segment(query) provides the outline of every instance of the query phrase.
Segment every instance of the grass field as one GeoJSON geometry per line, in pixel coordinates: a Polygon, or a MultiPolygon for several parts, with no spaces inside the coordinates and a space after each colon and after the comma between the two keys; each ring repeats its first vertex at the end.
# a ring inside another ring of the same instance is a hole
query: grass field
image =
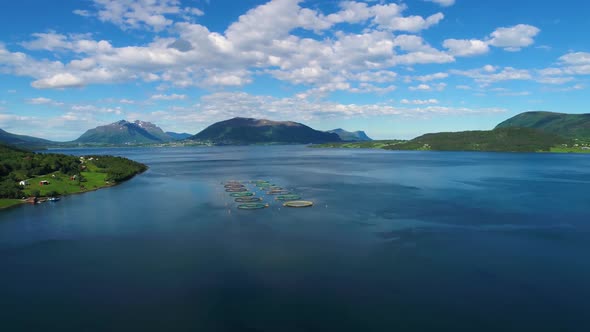
{"type": "Polygon", "coordinates": [[[23,191],[29,196],[31,196],[35,190],[39,190],[41,198],[52,194],[65,195],[95,190],[110,185],[105,180],[108,174],[97,172],[82,172],[81,174],[86,181],[71,180],[69,176],[57,172],[54,173],[29,179],[27,181],[31,184],[23,191]],[[49,182],[49,185],[40,185],[39,183],[44,180],[49,182]]]}
{"type": "Polygon", "coordinates": [[[24,203],[23,202],[23,201],[16,199],[0,199],[0,209],[2,209],[10,207],[24,203]]]}

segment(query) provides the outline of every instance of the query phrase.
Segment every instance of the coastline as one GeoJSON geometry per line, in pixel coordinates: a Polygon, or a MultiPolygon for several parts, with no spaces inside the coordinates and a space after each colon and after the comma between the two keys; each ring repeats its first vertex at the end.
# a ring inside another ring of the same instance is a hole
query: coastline
{"type": "MultiPolygon", "coordinates": [[[[8,199],[0,198],[0,211],[9,209],[28,204],[34,205],[42,203],[47,203],[48,196],[42,196],[37,198],[38,202],[33,204],[29,202],[30,198],[22,199],[8,199]]],[[[117,186],[131,180],[135,177],[147,171],[147,168],[145,171],[139,172],[128,179],[120,182],[105,184],[99,187],[88,189],[82,190],[77,192],[65,193],[61,193],[57,196],[64,197],[83,194],[117,186]]]]}

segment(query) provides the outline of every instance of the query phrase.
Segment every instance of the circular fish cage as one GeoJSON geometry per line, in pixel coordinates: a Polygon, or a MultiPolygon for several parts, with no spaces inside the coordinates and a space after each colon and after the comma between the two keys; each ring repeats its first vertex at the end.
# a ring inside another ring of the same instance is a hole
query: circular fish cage
{"type": "Polygon", "coordinates": [[[259,203],[245,203],[247,204],[242,204],[238,205],[237,209],[250,210],[254,210],[267,208],[268,206],[267,204],[259,203]]]}
{"type": "Polygon", "coordinates": [[[240,184],[227,184],[223,186],[226,188],[241,188],[245,187],[244,185],[240,184]]]}
{"type": "Polygon", "coordinates": [[[257,197],[237,197],[239,198],[235,198],[235,202],[240,203],[248,203],[261,202],[262,200],[261,198],[257,197]]]}
{"type": "Polygon", "coordinates": [[[229,188],[224,191],[232,193],[246,192],[249,191],[245,188],[229,188]]]}
{"type": "Polygon", "coordinates": [[[250,192],[237,192],[229,194],[231,195],[229,196],[233,197],[247,197],[254,196],[254,193],[250,192]]]}
{"type": "Polygon", "coordinates": [[[288,201],[283,204],[283,206],[287,207],[298,208],[302,208],[309,207],[313,206],[313,202],[309,201],[288,201]]]}
{"type": "Polygon", "coordinates": [[[267,192],[268,195],[288,195],[291,193],[287,190],[272,190],[267,192]]]}
{"type": "Polygon", "coordinates": [[[272,187],[275,185],[268,183],[258,183],[257,182],[256,187],[263,188],[267,188],[272,187]]]}
{"type": "Polygon", "coordinates": [[[281,201],[293,201],[300,200],[301,198],[301,196],[294,194],[289,194],[285,195],[280,195],[275,198],[276,200],[281,201]]]}

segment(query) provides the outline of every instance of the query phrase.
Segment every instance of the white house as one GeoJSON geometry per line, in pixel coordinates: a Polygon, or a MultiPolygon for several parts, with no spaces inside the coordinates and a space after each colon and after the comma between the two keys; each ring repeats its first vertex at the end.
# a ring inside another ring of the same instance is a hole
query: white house
{"type": "Polygon", "coordinates": [[[24,187],[25,185],[26,187],[27,183],[26,181],[21,181],[20,180],[19,185],[24,187]]]}

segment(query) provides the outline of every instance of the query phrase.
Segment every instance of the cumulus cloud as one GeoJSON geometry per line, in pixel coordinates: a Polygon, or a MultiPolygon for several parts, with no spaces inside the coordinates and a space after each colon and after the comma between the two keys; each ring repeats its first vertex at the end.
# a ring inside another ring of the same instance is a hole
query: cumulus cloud
{"type": "Polygon", "coordinates": [[[489,48],[487,43],[483,41],[475,39],[465,40],[452,39],[448,39],[443,42],[443,46],[448,49],[450,54],[454,56],[464,56],[462,57],[470,56],[474,56],[484,54],[489,52],[489,48]]]}
{"type": "MultiPolygon", "coordinates": [[[[199,16],[204,15],[202,11],[196,8],[182,7],[180,0],[93,0],[95,5],[98,9],[97,16],[101,21],[112,23],[124,29],[135,29],[146,28],[158,32],[172,25],[175,22],[168,16],[175,15],[194,15],[199,16]]],[[[87,11],[83,14],[90,14],[87,11]]],[[[80,12],[76,14],[80,15],[80,12]]]]}
{"type": "MultiPolygon", "coordinates": [[[[393,89],[391,85],[387,87],[376,85],[391,81],[395,76],[391,68],[398,66],[454,62],[454,56],[429,45],[421,36],[409,34],[394,35],[392,31],[418,32],[439,22],[444,17],[440,12],[427,18],[403,15],[407,5],[389,4],[374,4],[353,1],[341,2],[339,11],[326,15],[318,10],[302,7],[299,0],[272,0],[245,13],[222,33],[209,31],[208,27],[188,21],[176,22],[172,19],[187,11],[177,0],[148,0],[134,1],[94,0],[98,18],[126,28],[146,28],[156,30],[166,27],[173,37],[156,37],[147,45],[118,47],[105,40],[94,40],[88,35],[66,35],[52,31],[33,34],[33,38],[21,45],[31,50],[42,50],[56,52],[71,52],[73,59],[66,63],[60,55],[55,61],[35,59],[23,53],[11,52],[0,44],[0,69],[11,74],[35,78],[31,86],[38,88],[65,88],[130,81],[160,82],[162,86],[191,87],[238,87],[251,83],[255,75],[266,74],[293,84],[303,84],[318,88],[325,86],[347,86],[358,91],[393,89]],[[323,31],[341,23],[358,24],[361,32],[343,32],[335,29],[331,38],[323,37],[323,31]],[[305,29],[318,34],[302,37],[292,34],[295,29],[305,29]],[[359,82],[372,84],[375,88],[362,87],[359,82]],[[149,18],[154,15],[164,16],[163,20],[149,18]]],[[[196,15],[201,13],[195,10],[190,11],[196,15]]]]}
{"type": "Polygon", "coordinates": [[[436,99],[417,100],[413,100],[403,99],[399,102],[402,104],[406,104],[407,106],[408,104],[415,105],[428,105],[437,104],[440,102],[436,99]]]}
{"type": "Polygon", "coordinates": [[[510,27],[501,27],[492,32],[490,36],[489,44],[496,47],[502,48],[508,51],[518,51],[525,47],[532,45],[534,42],[534,37],[541,31],[536,27],[525,24],[520,24],[510,27]]]}
{"type": "Polygon", "coordinates": [[[176,100],[183,100],[187,99],[187,96],[183,94],[171,94],[167,95],[163,94],[158,94],[157,95],[153,95],[149,98],[151,99],[154,100],[163,100],[167,101],[176,100]]]}
{"type": "Polygon", "coordinates": [[[446,7],[452,6],[455,2],[455,0],[425,0],[423,1],[432,2],[438,4],[441,6],[446,7]]]}
{"type": "Polygon", "coordinates": [[[450,73],[461,76],[465,76],[473,79],[477,82],[484,86],[503,81],[520,80],[531,80],[533,77],[529,70],[522,69],[518,69],[511,67],[498,68],[490,65],[479,68],[470,70],[451,70],[450,73]]]}

